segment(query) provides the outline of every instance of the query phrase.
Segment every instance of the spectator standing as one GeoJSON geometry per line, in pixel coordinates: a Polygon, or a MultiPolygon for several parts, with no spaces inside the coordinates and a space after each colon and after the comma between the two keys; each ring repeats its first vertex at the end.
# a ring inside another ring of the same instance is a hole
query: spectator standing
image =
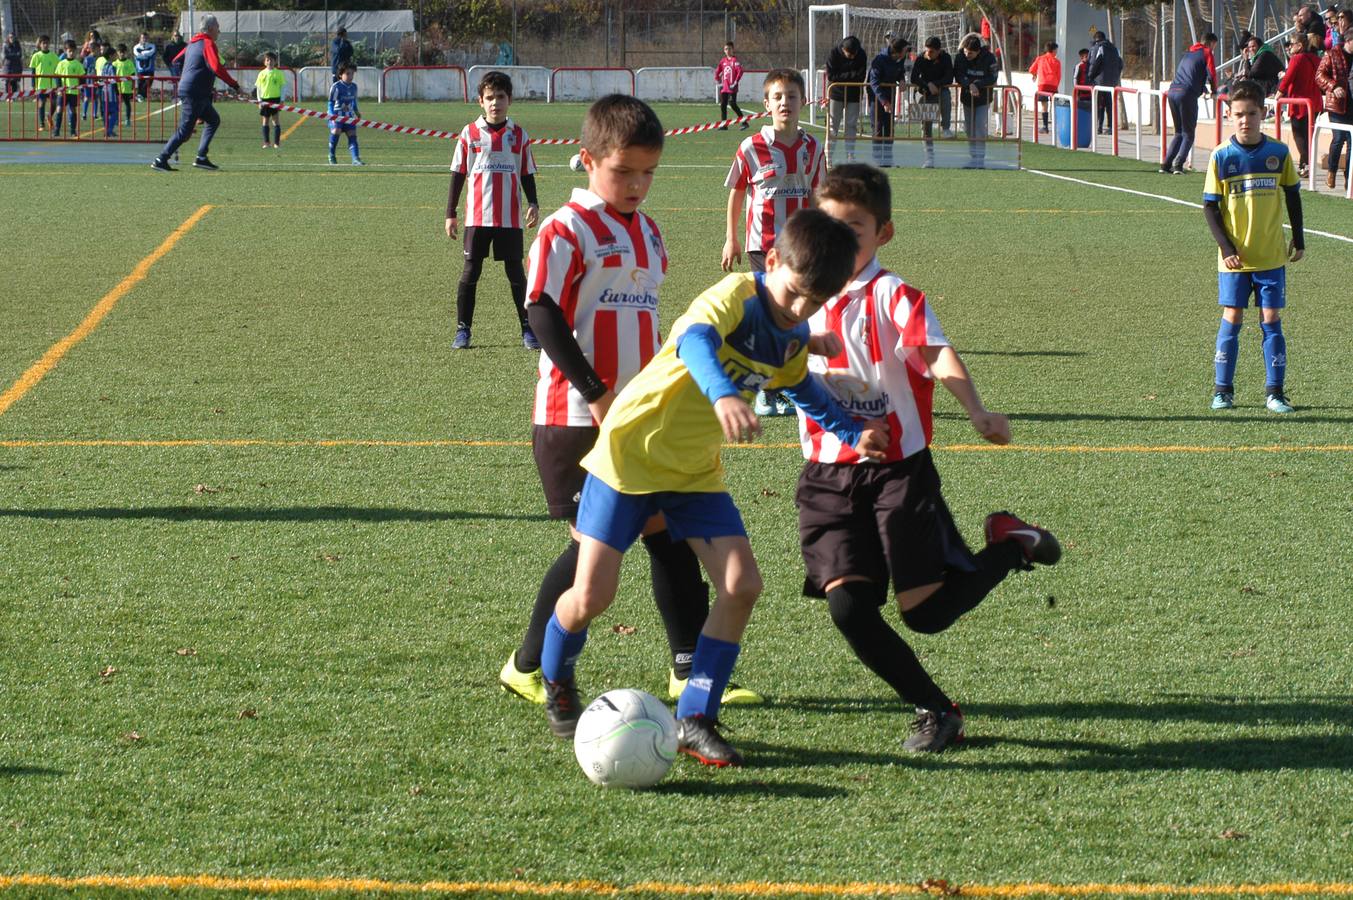
{"type": "Polygon", "coordinates": [[[332,80],[335,84],[340,80],[342,72],[353,59],[354,49],[347,37],[346,27],[338,27],[331,45],[331,70],[332,80]]]}
{"type": "Polygon", "coordinates": [[[874,158],[879,167],[891,167],[893,163],[893,148],[894,120],[897,104],[903,96],[901,89],[906,85],[905,62],[909,45],[905,39],[895,37],[886,52],[878,54],[871,63],[867,78],[867,84],[874,99],[871,114],[874,139],[874,158]]]}
{"type": "Polygon", "coordinates": [[[954,63],[954,80],[960,87],[960,102],[963,106],[965,131],[968,139],[969,159],[964,168],[984,168],[985,145],[989,129],[988,107],[999,72],[999,64],[994,54],[982,42],[978,35],[969,33],[961,43],[961,51],[954,63]]]}
{"type": "MultiPolygon", "coordinates": [[[[7,33],[3,46],[3,72],[5,76],[18,76],[22,74],[23,62],[23,48],[15,33],[7,33]]],[[[17,77],[6,77],[5,82],[7,93],[18,93],[21,89],[22,79],[17,77]]]]}
{"type": "MultiPolygon", "coordinates": [[[[1315,48],[1324,39],[1307,33],[1297,32],[1291,37],[1289,63],[1278,88],[1278,96],[1308,100],[1310,104],[1310,116],[1318,116],[1323,110],[1322,93],[1316,80],[1317,60],[1315,48]]],[[[1304,179],[1309,173],[1309,141],[1312,122],[1303,106],[1296,105],[1288,107],[1292,130],[1292,135],[1298,151],[1298,174],[1304,179]]]]}
{"type": "Polygon", "coordinates": [[[1193,44],[1179,62],[1175,76],[1167,92],[1167,99],[1175,127],[1175,134],[1167,150],[1166,158],[1160,169],[1163,174],[1183,174],[1186,163],[1190,161],[1197,124],[1199,99],[1205,92],[1215,94],[1217,87],[1216,73],[1213,52],[1219,40],[1214,33],[1207,32],[1200,43],[1193,44]]]}
{"type": "MultiPolygon", "coordinates": [[[[1117,49],[1107,38],[1104,32],[1096,31],[1092,45],[1088,75],[1093,86],[1115,88],[1121,85],[1121,79],[1123,68],[1123,60],[1117,49]]],[[[1106,103],[1103,97],[1103,92],[1095,91],[1099,96],[1096,104],[1098,109],[1096,129],[1099,134],[1107,133],[1105,122],[1106,117],[1112,125],[1111,108],[1117,101],[1116,95],[1111,95],[1106,103]]]]}
{"type": "Polygon", "coordinates": [[[182,63],[177,59],[187,45],[181,32],[176,30],[171,39],[163,49],[162,57],[171,75],[176,78],[181,75],[182,63]]]}
{"type": "Polygon", "coordinates": [[[147,99],[149,90],[155,71],[155,57],[158,49],[146,32],[141,32],[139,41],[133,48],[133,57],[135,65],[137,102],[143,102],[147,99]]]}
{"type": "Polygon", "coordinates": [[[847,160],[854,157],[855,138],[858,133],[862,87],[866,79],[868,62],[859,39],[852,34],[844,38],[829,53],[825,66],[827,81],[829,85],[828,100],[829,135],[834,139],[841,132],[843,124],[847,160]]]}
{"type": "MultiPolygon", "coordinates": [[[[1061,64],[1057,54],[1058,44],[1049,40],[1045,45],[1045,52],[1034,60],[1029,70],[1034,77],[1037,93],[1055,93],[1060,90],[1061,78],[1061,64]]],[[[1049,121],[1048,108],[1051,98],[1046,98],[1041,101],[1042,105],[1042,133],[1049,133],[1049,121]]],[[[1035,107],[1040,103],[1035,97],[1035,107]]]]}
{"type": "MultiPolygon", "coordinates": [[[[1353,107],[1350,103],[1349,73],[1353,59],[1353,32],[1346,29],[1341,33],[1342,41],[1324,55],[1317,69],[1316,78],[1318,86],[1324,91],[1323,104],[1332,124],[1353,125],[1353,107]]],[[[1326,186],[1334,189],[1341,156],[1346,145],[1351,149],[1349,156],[1353,156],[1353,147],[1348,131],[1333,129],[1327,162],[1326,186]]],[[[1349,158],[1344,158],[1343,167],[1346,187],[1348,183],[1349,158]]]]}
{"type": "MultiPolygon", "coordinates": [[[[738,87],[744,70],[736,56],[734,42],[730,41],[723,46],[724,55],[716,67],[714,75],[720,108],[720,119],[726,121],[728,109],[730,105],[739,118],[744,115],[737,102],[738,87]]],[[[741,130],[747,130],[750,124],[744,121],[741,125],[741,130]]],[[[727,124],[720,126],[720,130],[727,130],[727,124]]]]}
{"type": "Polygon", "coordinates": [[[1327,30],[1325,23],[1317,13],[1316,7],[1309,5],[1303,5],[1297,9],[1293,16],[1293,22],[1297,32],[1318,37],[1319,41],[1315,46],[1323,48],[1327,30]]]}
{"type": "Polygon", "coordinates": [[[82,59],[95,53],[98,49],[102,42],[100,34],[97,30],[90,30],[87,34],[86,38],[80,50],[80,58],[82,59]]]}
{"type": "Polygon", "coordinates": [[[1076,99],[1078,105],[1089,110],[1090,104],[1090,98],[1087,93],[1075,90],[1075,88],[1083,88],[1090,87],[1092,83],[1089,76],[1089,56],[1090,52],[1088,48],[1081,48],[1078,52],[1078,61],[1073,72],[1073,95],[1076,99]]]}
{"type": "Polygon", "coordinates": [[[1338,19],[1340,12],[1338,7],[1332,5],[1325,10],[1324,19],[1326,26],[1326,34],[1323,46],[1325,52],[1341,47],[1341,31],[1338,19]]]}
{"type": "MultiPolygon", "coordinates": [[[[952,99],[949,87],[953,82],[953,60],[943,48],[941,39],[937,36],[932,36],[927,39],[924,52],[914,61],[909,82],[918,89],[922,103],[938,104],[942,136],[946,138],[952,138],[951,121],[951,109],[952,99]]],[[[924,168],[934,168],[933,122],[924,120],[922,124],[925,150],[924,168]]]]}
{"type": "Polygon", "coordinates": [[[192,134],[197,120],[201,119],[205,125],[193,166],[212,171],[219,169],[208,157],[209,145],[220,122],[220,117],[212,102],[212,92],[216,77],[220,78],[235,91],[240,91],[240,86],[221,64],[216,44],[220,29],[216,16],[208,14],[202,18],[202,30],[192,38],[185,50],[177,58],[184,62],[178,90],[181,109],[178,129],[152,163],[154,169],[167,172],[176,171],[169,166],[169,159],[192,134]]]}

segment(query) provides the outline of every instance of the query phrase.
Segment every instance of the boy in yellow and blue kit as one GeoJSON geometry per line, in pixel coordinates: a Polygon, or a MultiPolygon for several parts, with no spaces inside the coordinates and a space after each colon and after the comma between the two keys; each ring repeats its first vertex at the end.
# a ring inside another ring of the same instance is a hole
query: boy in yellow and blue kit
{"type": "Polygon", "coordinates": [[[747,401],[761,388],[780,388],[810,416],[865,456],[876,457],[887,444],[886,423],[851,419],[808,372],[809,317],[851,277],[858,241],[848,226],[816,210],[801,210],[788,220],[766,258],[766,273],[730,275],[698,297],[676,324],[659,354],[622,390],[602,422],[596,445],[581,463],[588,470],[576,523],[580,544],[574,585],[560,597],[547,628],[541,662],[550,728],[558,737],[571,737],[582,709],[573,669],[585,643],[588,624],[614,601],[623,555],[650,516],[662,512],[673,540],[686,539],[710,576],[717,597],[698,640],[689,678],[677,704],[678,749],[709,766],[741,765],[742,757],[717,731],[719,704],[740,650],[740,640],[762,585],[740,515],[724,484],[719,454],[722,440],[745,441],[759,432],[759,423],[747,401]]]}
{"type": "Polygon", "coordinates": [[[1287,352],[1280,316],[1285,304],[1285,262],[1300,260],[1305,253],[1299,176],[1287,146],[1262,134],[1265,94],[1257,83],[1244,79],[1230,93],[1229,110],[1238,130],[1232,140],[1212,151],[1204,189],[1204,213],[1212,234],[1219,247],[1219,304],[1224,307],[1216,341],[1214,391],[1211,406],[1215,411],[1234,407],[1234,375],[1243,313],[1253,293],[1261,314],[1262,345],[1266,370],[1266,408],[1281,415],[1294,411],[1284,392],[1287,352]],[[1282,208],[1285,203],[1294,238],[1289,246],[1282,233],[1282,208]]]}

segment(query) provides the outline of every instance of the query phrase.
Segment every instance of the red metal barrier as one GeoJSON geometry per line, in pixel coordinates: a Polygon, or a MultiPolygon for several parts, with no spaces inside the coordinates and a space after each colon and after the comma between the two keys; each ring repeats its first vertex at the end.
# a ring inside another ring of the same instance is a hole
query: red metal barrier
{"type": "MultiPolygon", "coordinates": [[[[1119,137],[1121,125],[1119,115],[1121,97],[1127,94],[1137,97],[1138,89],[1115,86],[1113,95],[1112,128],[1112,152],[1116,158],[1119,154],[1119,137]]],[[[1140,103],[1138,102],[1137,111],[1138,119],[1140,120],[1140,103]]],[[[1138,140],[1140,144],[1140,124],[1138,120],[1138,140]]],[[[1136,155],[1140,159],[1140,146],[1136,155]]]]}
{"type": "Polygon", "coordinates": [[[80,141],[133,143],[166,141],[178,127],[177,77],[153,76],[146,100],[137,102],[135,91],[123,93],[121,85],[134,85],[146,76],[61,76],[60,81],[78,81],[77,93],[69,94],[69,85],[46,89],[35,88],[38,83],[58,80],[56,76],[5,75],[20,82],[26,89],[1,95],[7,100],[4,126],[0,141],[80,141]],[[104,103],[90,103],[95,116],[86,119],[83,114],[83,102],[88,92],[99,92],[104,103]],[[53,101],[62,103],[62,136],[53,132],[56,110],[53,101]],[[106,104],[110,99],[116,112],[116,126],[110,126],[106,104]],[[70,133],[68,114],[74,117],[74,134],[70,133]],[[74,103],[65,104],[65,97],[75,97],[74,103]]]}
{"type": "Polygon", "coordinates": [[[1308,145],[1314,132],[1314,117],[1313,106],[1310,100],[1305,98],[1293,98],[1283,97],[1277,99],[1275,103],[1275,136],[1277,140],[1282,140],[1282,115],[1283,107],[1304,107],[1306,114],[1305,118],[1307,123],[1308,145]]]}
{"type": "Polygon", "coordinates": [[[389,96],[386,85],[389,73],[401,71],[456,71],[461,74],[463,101],[468,103],[469,99],[468,90],[468,76],[465,68],[457,65],[432,66],[398,65],[385,68],[381,73],[378,97],[381,101],[388,100],[389,96]]]}

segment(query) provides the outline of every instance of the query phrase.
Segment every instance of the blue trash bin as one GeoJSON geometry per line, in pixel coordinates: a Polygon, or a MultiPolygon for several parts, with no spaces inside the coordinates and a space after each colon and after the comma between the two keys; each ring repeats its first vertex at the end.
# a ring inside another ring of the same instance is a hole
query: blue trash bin
{"type": "MultiPolygon", "coordinates": [[[[1057,146],[1068,149],[1072,146],[1071,131],[1071,119],[1069,113],[1069,105],[1066,101],[1058,100],[1054,108],[1054,121],[1057,146]]],[[[1091,111],[1088,107],[1081,107],[1078,103],[1077,114],[1077,147],[1086,148],[1090,146],[1093,126],[1091,116],[1091,111]]]]}

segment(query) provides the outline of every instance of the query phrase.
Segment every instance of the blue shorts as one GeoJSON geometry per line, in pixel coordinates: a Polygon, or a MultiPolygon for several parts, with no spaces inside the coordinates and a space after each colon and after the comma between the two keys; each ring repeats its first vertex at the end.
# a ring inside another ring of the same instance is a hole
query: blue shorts
{"type": "Polygon", "coordinates": [[[1285,307],[1285,266],[1273,269],[1249,272],[1218,272],[1219,304],[1226,307],[1247,308],[1251,294],[1254,294],[1256,307],[1263,309],[1280,309],[1285,307]]]}
{"type": "Polygon", "coordinates": [[[598,540],[623,553],[627,550],[640,535],[646,520],[660,512],[665,516],[669,533],[673,540],[737,536],[746,537],[746,530],[738,510],[727,492],[662,492],[642,494],[627,494],[617,491],[589,472],[585,480],[575,526],[580,533],[598,540]]]}

